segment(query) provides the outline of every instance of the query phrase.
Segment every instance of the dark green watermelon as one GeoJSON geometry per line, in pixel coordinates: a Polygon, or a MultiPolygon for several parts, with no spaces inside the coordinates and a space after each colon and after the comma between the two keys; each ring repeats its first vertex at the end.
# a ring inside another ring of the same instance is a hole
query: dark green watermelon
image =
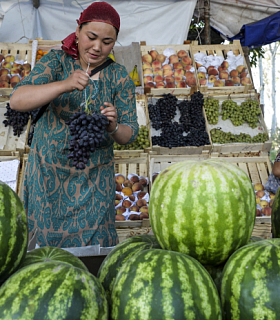
{"type": "Polygon", "coordinates": [[[280,238],[280,188],[278,188],[278,189],[275,196],[272,207],[271,216],[272,232],[273,238],[280,238]]]}
{"type": "Polygon", "coordinates": [[[41,247],[28,252],[25,257],[25,258],[21,267],[24,267],[31,264],[41,262],[58,262],[65,263],[84,270],[88,271],[87,267],[84,264],[80,259],[67,251],[60,248],[54,247],[41,247]]]}

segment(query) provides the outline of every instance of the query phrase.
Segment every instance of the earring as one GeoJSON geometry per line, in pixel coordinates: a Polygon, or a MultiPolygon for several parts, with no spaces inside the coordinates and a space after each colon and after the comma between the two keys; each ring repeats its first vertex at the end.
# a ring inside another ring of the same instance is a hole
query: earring
{"type": "Polygon", "coordinates": [[[75,41],[78,46],[79,41],[76,37],[76,41],[75,41]]]}

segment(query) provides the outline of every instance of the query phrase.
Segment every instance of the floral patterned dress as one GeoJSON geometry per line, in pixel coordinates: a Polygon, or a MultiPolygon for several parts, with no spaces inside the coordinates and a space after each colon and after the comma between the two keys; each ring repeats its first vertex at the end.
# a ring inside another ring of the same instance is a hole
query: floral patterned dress
{"type": "MultiPolygon", "coordinates": [[[[119,123],[129,125],[133,133],[129,143],[133,142],[136,138],[138,133],[135,98],[135,85],[128,75],[125,67],[114,62],[100,72],[99,80],[90,81],[90,83],[84,91],[75,90],[70,93],[63,94],[51,102],[46,110],[36,125],[27,165],[24,183],[24,205],[28,216],[29,232],[30,238],[37,227],[37,242],[38,246],[78,247],[99,244],[104,247],[117,245],[118,241],[115,225],[114,200],[115,191],[114,170],[113,139],[106,132],[104,142],[91,156],[90,161],[84,170],[78,170],[70,164],[72,160],[68,160],[68,143],[71,138],[68,127],[65,123],[73,113],[85,109],[85,99],[90,99],[89,108],[100,114],[100,107],[106,102],[113,103],[117,109],[119,123]]],[[[29,76],[22,80],[15,88],[29,84],[39,85],[62,80],[66,78],[77,69],[82,69],[79,60],[75,60],[62,50],[51,50],[48,54],[42,57],[36,64],[29,76]]]]}

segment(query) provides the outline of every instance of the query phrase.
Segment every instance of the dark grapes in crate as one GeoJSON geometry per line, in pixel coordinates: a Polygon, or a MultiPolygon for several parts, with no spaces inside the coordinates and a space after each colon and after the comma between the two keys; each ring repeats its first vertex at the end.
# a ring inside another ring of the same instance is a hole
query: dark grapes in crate
{"type": "Polygon", "coordinates": [[[72,159],[72,166],[76,167],[76,169],[85,169],[85,165],[89,162],[91,152],[92,153],[100,146],[104,139],[104,132],[109,122],[106,116],[95,114],[97,113],[90,114],[85,111],[81,111],[74,114],[66,123],[69,127],[71,138],[69,142],[69,154],[67,155],[68,159],[72,159]]]}

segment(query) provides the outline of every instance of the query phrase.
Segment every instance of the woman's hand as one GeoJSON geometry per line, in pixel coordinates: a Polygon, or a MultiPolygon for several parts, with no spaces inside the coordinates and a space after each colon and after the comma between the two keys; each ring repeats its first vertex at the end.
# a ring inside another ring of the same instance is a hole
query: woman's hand
{"type": "Polygon", "coordinates": [[[68,78],[63,81],[65,86],[65,92],[71,92],[77,89],[77,90],[81,91],[85,89],[88,86],[89,82],[89,75],[82,70],[78,69],[79,70],[75,70],[68,78]]]}
{"type": "Polygon", "coordinates": [[[117,120],[118,118],[116,109],[114,105],[110,103],[106,102],[104,104],[105,107],[102,106],[100,107],[101,113],[107,117],[109,121],[109,125],[107,127],[107,132],[111,132],[115,130],[117,125],[117,120]]]}

